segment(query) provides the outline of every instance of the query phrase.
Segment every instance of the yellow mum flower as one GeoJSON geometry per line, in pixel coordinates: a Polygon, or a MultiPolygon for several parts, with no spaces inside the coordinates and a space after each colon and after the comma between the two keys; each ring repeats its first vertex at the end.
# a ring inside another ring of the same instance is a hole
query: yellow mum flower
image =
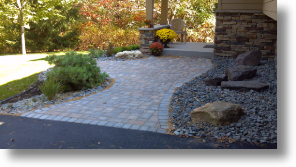
{"type": "Polygon", "coordinates": [[[162,30],[158,30],[156,33],[156,37],[157,37],[163,42],[168,41],[166,40],[172,41],[175,37],[176,39],[177,35],[173,30],[169,29],[160,29],[162,30]]]}

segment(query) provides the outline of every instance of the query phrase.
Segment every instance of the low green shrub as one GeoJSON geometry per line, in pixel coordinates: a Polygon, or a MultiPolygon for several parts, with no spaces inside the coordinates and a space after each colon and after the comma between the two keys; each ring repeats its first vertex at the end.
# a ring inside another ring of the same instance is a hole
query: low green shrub
{"type": "Polygon", "coordinates": [[[96,60],[88,56],[89,55],[78,54],[74,52],[68,52],[63,56],[55,56],[57,55],[48,56],[44,59],[51,64],[55,64],[53,69],[47,73],[47,79],[53,78],[54,79],[62,84],[63,84],[63,88],[64,92],[72,91],[90,88],[101,85],[109,75],[104,72],[101,73],[100,67],[97,67],[96,60]]]}
{"type": "Polygon", "coordinates": [[[119,53],[117,52],[122,52],[122,47],[115,47],[114,50],[114,54],[119,53]]]}
{"type": "Polygon", "coordinates": [[[135,50],[139,49],[139,45],[137,44],[133,44],[135,45],[130,45],[134,48],[132,49],[135,50]]]}
{"type": "Polygon", "coordinates": [[[90,49],[89,51],[90,53],[88,55],[93,58],[97,58],[101,57],[104,53],[104,51],[99,49],[95,50],[96,49],[90,49]]]}
{"type": "Polygon", "coordinates": [[[125,46],[121,47],[114,47],[114,54],[119,53],[117,52],[128,51],[135,50],[139,49],[139,45],[135,44],[136,45],[130,45],[126,47],[125,46]]]}
{"type": "Polygon", "coordinates": [[[62,90],[61,87],[62,86],[60,82],[58,82],[53,78],[47,78],[47,80],[39,86],[40,91],[47,97],[49,101],[54,100],[58,92],[62,90]]]}
{"type": "Polygon", "coordinates": [[[123,46],[122,49],[122,51],[127,51],[129,49],[127,47],[123,46]]]}
{"type": "Polygon", "coordinates": [[[131,45],[127,47],[128,52],[129,51],[133,50],[133,45],[132,47],[131,45]]]}

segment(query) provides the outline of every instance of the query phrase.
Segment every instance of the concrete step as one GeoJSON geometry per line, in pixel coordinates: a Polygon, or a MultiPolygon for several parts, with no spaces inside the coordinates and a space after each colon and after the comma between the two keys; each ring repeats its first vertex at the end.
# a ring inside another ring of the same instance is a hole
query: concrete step
{"type": "Polygon", "coordinates": [[[181,43],[177,42],[173,42],[173,43],[167,45],[171,48],[164,48],[162,55],[180,56],[189,57],[208,58],[213,58],[214,56],[213,48],[203,48],[207,45],[214,45],[211,43],[191,42],[181,43]]]}
{"type": "Polygon", "coordinates": [[[165,48],[161,55],[166,55],[179,56],[190,57],[207,58],[213,58],[214,56],[214,52],[210,52],[194,51],[185,50],[175,49],[171,49],[165,48]]]}

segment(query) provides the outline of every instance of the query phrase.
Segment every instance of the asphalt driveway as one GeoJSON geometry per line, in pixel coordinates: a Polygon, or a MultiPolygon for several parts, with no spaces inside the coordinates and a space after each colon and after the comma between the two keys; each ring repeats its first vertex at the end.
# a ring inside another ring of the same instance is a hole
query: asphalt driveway
{"type": "Polygon", "coordinates": [[[190,138],[158,133],[153,132],[118,128],[94,125],[77,123],[66,122],[46,120],[7,115],[0,115],[0,149],[276,149],[278,145],[267,145],[261,146],[254,144],[237,142],[237,143],[228,144],[222,143],[216,143],[210,140],[207,140],[190,137],[190,138]]]}

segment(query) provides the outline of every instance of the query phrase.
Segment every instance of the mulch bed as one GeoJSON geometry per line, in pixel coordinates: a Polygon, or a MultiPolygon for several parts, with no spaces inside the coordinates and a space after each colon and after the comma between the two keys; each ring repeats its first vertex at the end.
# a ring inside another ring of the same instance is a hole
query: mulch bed
{"type": "Polygon", "coordinates": [[[39,89],[39,85],[40,85],[43,83],[38,81],[37,82],[29,86],[27,90],[24,92],[7,99],[2,101],[0,104],[13,103],[21,100],[30,98],[37,95],[41,95],[42,93],[39,89]]]}

